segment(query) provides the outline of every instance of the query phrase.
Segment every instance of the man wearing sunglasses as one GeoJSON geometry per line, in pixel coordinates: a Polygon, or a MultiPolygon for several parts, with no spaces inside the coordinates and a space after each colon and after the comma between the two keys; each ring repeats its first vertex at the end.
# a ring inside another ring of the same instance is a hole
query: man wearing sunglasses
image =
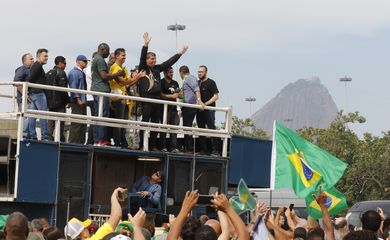
{"type": "Polygon", "coordinates": [[[133,193],[137,193],[139,196],[139,203],[140,207],[145,208],[159,208],[160,200],[162,189],[160,183],[162,182],[163,176],[162,172],[159,170],[155,170],[151,176],[144,176],[140,179],[135,182],[132,189],[133,193]]]}
{"type": "MultiPolygon", "coordinates": [[[[68,87],[68,79],[65,71],[66,65],[66,59],[62,56],[57,56],[54,61],[55,65],[51,70],[46,73],[46,84],[51,86],[62,87],[68,87]]],[[[47,100],[47,104],[49,111],[62,113],[66,113],[66,107],[69,102],[69,97],[67,92],[56,91],[52,90],[44,90],[47,100]]],[[[55,121],[53,120],[48,120],[48,124],[47,127],[50,139],[54,141],[54,137],[55,121]]],[[[60,139],[63,143],[65,141],[64,130],[64,126],[65,122],[61,120],[60,127],[60,139]]]]}

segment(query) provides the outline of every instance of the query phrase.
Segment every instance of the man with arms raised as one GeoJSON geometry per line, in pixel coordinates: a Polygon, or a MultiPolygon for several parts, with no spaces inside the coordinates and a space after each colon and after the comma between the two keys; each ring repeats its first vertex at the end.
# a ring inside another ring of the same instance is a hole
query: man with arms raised
{"type": "MultiPolygon", "coordinates": [[[[139,84],[139,93],[141,97],[157,99],[160,99],[161,88],[160,77],[160,73],[166,70],[178,61],[181,56],[187,51],[188,47],[184,46],[180,52],[176,54],[166,61],[160,64],[156,64],[156,54],[152,52],[148,52],[148,46],[151,40],[151,38],[148,33],[143,34],[144,40],[144,45],[142,48],[139,66],[138,68],[140,71],[145,70],[146,76],[140,79],[139,84]]],[[[152,103],[142,103],[142,122],[148,122],[159,123],[160,121],[162,106],[158,104],[152,103]]],[[[150,150],[157,150],[156,146],[157,132],[151,132],[150,137],[150,150]]],[[[140,145],[144,146],[143,145],[143,130],[140,135],[140,145]]]]}

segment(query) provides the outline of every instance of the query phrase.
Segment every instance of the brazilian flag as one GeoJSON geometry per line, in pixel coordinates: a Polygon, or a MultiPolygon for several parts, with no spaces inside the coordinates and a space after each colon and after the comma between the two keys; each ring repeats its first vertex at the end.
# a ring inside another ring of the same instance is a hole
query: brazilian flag
{"type": "Polygon", "coordinates": [[[326,151],[306,140],[293,131],[279,123],[274,122],[274,131],[272,151],[271,189],[292,188],[297,196],[301,198],[305,198],[314,191],[322,184],[324,190],[331,189],[342,176],[346,168],[347,164],[332,155],[326,151]]]}
{"type": "MultiPolygon", "coordinates": [[[[330,215],[334,215],[339,213],[348,207],[346,199],[346,197],[335,188],[334,187],[324,192],[327,196],[326,201],[326,208],[327,208],[330,215]]],[[[305,198],[306,202],[307,210],[308,215],[315,219],[318,219],[322,218],[322,213],[320,207],[317,203],[312,195],[310,194],[309,196],[305,198]]],[[[317,192],[313,192],[314,195],[317,192]]]]}
{"type": "Polygon", "coordinates": [[[252,195],[244,180],[240,179],[237,189],[238,196],[234,196],[229,199],[230,204],[231,204],[237,213],[240,214],[246,211],[254,211],[256,208],[256,201],[252,195]]]}

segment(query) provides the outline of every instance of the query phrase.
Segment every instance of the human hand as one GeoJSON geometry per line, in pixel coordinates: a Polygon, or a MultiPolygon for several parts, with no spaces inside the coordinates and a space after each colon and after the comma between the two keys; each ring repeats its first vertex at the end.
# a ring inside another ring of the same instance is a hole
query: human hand
{"type": "Polygon", "coordinates": [[[198,105],[200,105],[201,109],[200,107],[200,111],[204,111],[205,105],[201,100],[198,100],[198,105]]]}
{"type": "Polygon", "coordinates": [[[288,207],[285,212],[286,217],[289,218],[292,216],[291,211],[288,207]]]}
{"type": "Polygon", "coordinates": [[[144,46],[146,46],[146,48],[149,44],[151,40],[151,37],[150,37],[148,32],[145,32],[143,36],[144,40],[144,46]]]}
{"type": "Polygon", "coordinates": [[[179,53],[183,55],[188,49],[188,46],[184,45],[179,53]]]}
{"type": "Polygon", "coordinates": [[[125,77],[126,76],[126,72],[123,70],[121,70],[115,74],[117,75],[115,76],[120,77],[125,77]]]}
{"type": "Polygon", "coordinates": [[[386,219],[385,218],[383,210],[379,207],[378,206],[376,210],[381,217],[382,219],[382,221],[386,219]]]}
{"type": "Polygon", "coordinates": [[[141,191],[137,193],[140,194],[142,198],[144,198],[150,195],[151,194],[147,191],[141,191]]]}
{"type": "Polygon", "coordinates": [[[84,103],[79,99],[81,98],[77,98],[77,104],[81,107],[85,106],[84,105],[84,103]]]}
{"type": "Polygon", "coordinates": [[[134,227],[137,227],[142,228],[144,224],[146,216],[146,213],[141,209],[143,208],[139,208],[138,212],[133,216],[130,214],[128,214],[128,220],[132,223],[134,227]]]}
{"type": "Polygon", "coordinates": [[[179,97],[179,93],[173,93],[172,95],[172,99],[173,98],[175,99],[179,97]]]}
{"type": "Polygon", "coordinates": [[[264,216],[268,211],[269,209],[265,203],[263,202],[258,202],[256,205],[255,215],[257,216],[260,215],[264,216]]]}
{"type": "Polygon", "coordinates": [[[119,193],[122,193],[126,191],[128,189],[126,189],[119,187],[115,189],[112,195],[115,196],[116,199],[119,200],[118,195],[119,197],[119,193]]]}
{"type": "Polygon", "coordinates": [[[266,215],[265,222],[266,220],[266,225],[269,229],[273,229],[274,227],[275,222],[275,218],[273,213],[271,209],[269,209],[266,215]]]}
{"type": "Polygon", "coordinates": [[[327,196],[322,190],[322,186],[320,185],[318,190],[318,194],[317,195],[313,194],[312,193],[313,199],[314,197],[316,201],[321,208],[324,207],[326,207],[326,202],[327,196]]]}
{"type": "Polygon", "coordinates": [[[195,190],[190,192],[188,191],[187,191],[183,200],[182,206],[182,210],[183,209],[189,212],[194,208],[197,203],[199,197],[198,190],[195,190]]]}
{"type": "Polygon", "coordinates": [[[144,70],[137,72],[135,76],[137,77],[135,78],[139,78],[138,79],[146,76],[146,74],[145,70],[144,70]]]}
{"type": "Polygon", "coordinates": [[[229,208],[230,210],[231,206],[228,199],[227,199],[226,195],[222,194],[215,194],[214,196],[213,194],[213,199],[211,200],[212,206],[213,207],[221,211],[226,212],[229,208]]]}
{"type": "Polygon", "coordinates": [[[175,215],[171,214],[169,214],[169,224],[172,225],[176,219],[175,215]]]}

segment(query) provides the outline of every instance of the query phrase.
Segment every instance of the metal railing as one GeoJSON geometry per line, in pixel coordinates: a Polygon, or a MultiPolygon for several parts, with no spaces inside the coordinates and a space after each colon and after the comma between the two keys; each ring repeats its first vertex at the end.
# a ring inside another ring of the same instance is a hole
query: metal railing
{"type": "MultiPolygon", "coordinates": [[[[202,109],[200,105],[177,102],[147,98],[99,92],[62,87],[29,83],[27,82],[9,82],[7,83],[0,83],[0,88],[4,88],[7,86],[14,86],[13,94],[9,95],[0,93],[0,98],[8,98],[13,100],[13,111],[9,112],[0,112],[0,118],[9,118],[18,120],[18,146],[23,134],[23,123],[29,117],[41,119],[54,120],[55,124],[54,141],[60,142],[60,123],[61,121],[113,127],[122,128],[131,128],[140,130],[144,130],[144,135],[143,150],[148,151],[148,140],[151,131],[181,134],[185,134],[193,136],[204,136],[222,138],[222,156],[227,157],[228,140],[230,137],[232,122],[232,107],[213,107],[207,106],[203,109],[217,112],[223,112],[225,115],[225,126],[221,129],[212,130],[212,129],[174,125],[167,124],[167,120],[168,106],[170,105],[188,108],[202,109]],[[93,95],[99,97],[98,116],[84,115],[36,110],[28,109],[28,88],[34,88],[46,90],[53,90],[61,92],[85,94],[93,95]],[[103,97],[131,100],[137,102],[150,103],[154,103],[163,105],[163,112],[162,123],[156,123],[119,119],[103,117],[103,97]],[[21,110],[17,111],[16,100],[16,86],[22,86],[22,97],[21,110]]],[[[19,152],[19,147],[17,147],[17,155],[19,152]]]]}

